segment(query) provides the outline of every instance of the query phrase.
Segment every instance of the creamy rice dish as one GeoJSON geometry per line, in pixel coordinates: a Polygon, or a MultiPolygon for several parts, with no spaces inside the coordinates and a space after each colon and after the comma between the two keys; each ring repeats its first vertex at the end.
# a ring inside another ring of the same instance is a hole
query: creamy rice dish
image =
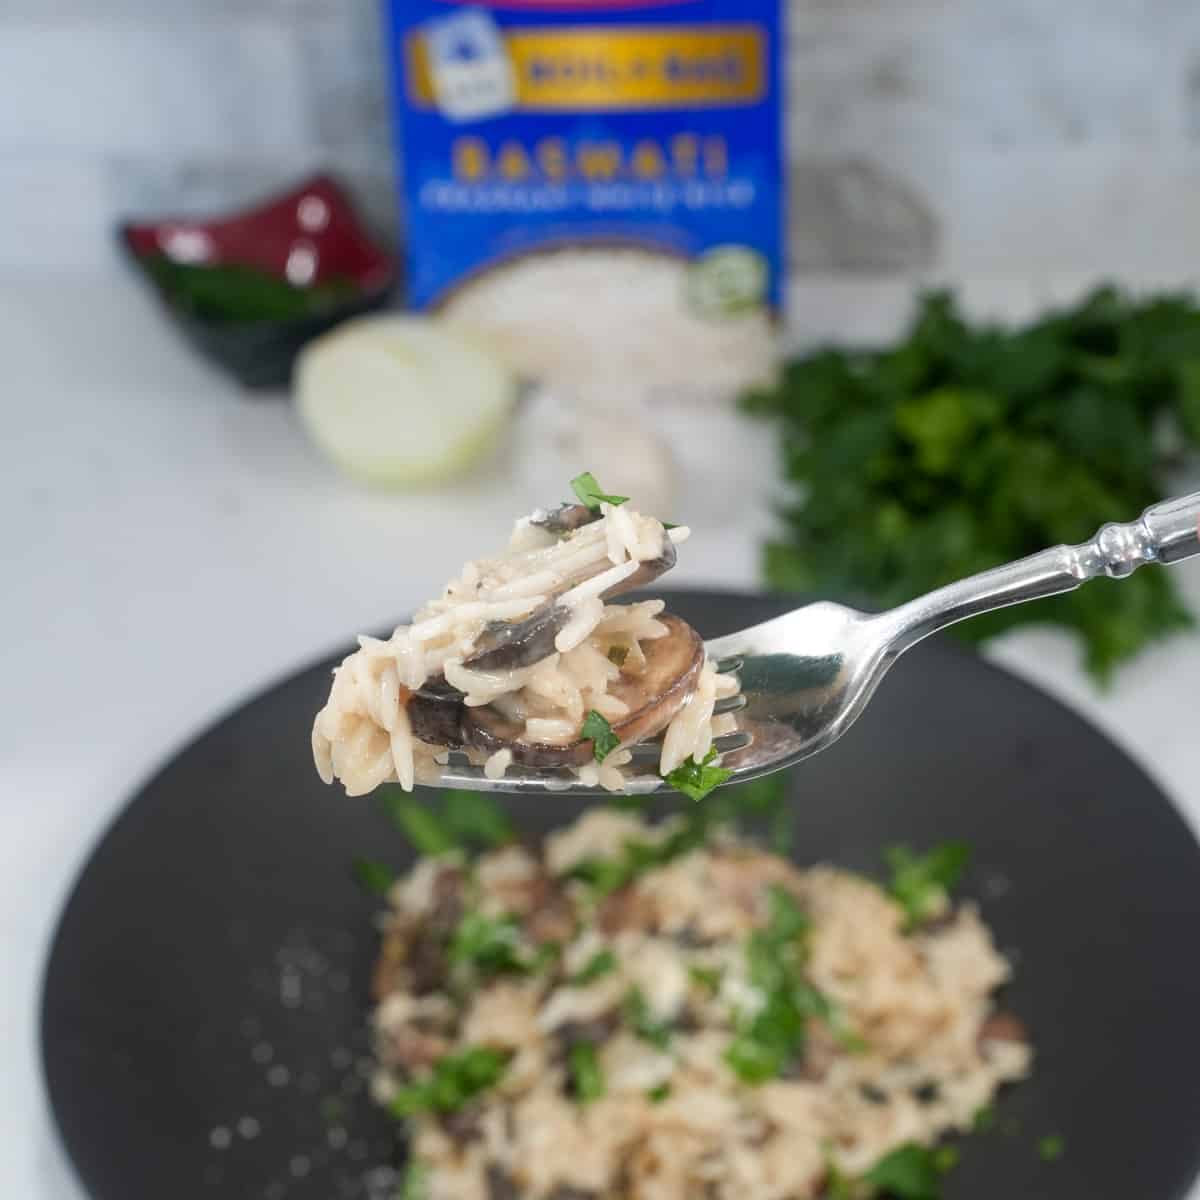
{"type": "Polygon", "coordinates": [[[417,783],[436,783],[452,752],[461,752],[499,781],[513,765],[549,771],[612,791],[622,791],[631,780],[632,745],[657,740],[657,774],[688,793],[723,778],[712,740],[738,727],[731,700],[740,690],[736,676],[718,674],[698,634],[656,600],[614,605],[609,599],[653,581],[672,566],[689,531],[634,511],[624,497],[603,493],[590,473],[572,481],[579,501],[522,517],[501,554],[469,563],[441,594],[385,640],[360,636],[359,648],[337,667],[328,701],[316,717],[312,735],[314,759],[325,783],[337,778],[352,796],[395,780],[407,791],[417,783]]]}
{"type": "Polygon", "coordinates": [[[425,857],[389,887],[383,949],[375,977],[376,1098],[410,1124],[410,1167],[402,1196],[429,1200],[843,1200],[894,1195],[932,1199],[955,1151],[934,1145],[943,1133],[970,1130],[1002,1084],[1027,1075],[1032,1054],[1019,1021],[997,1010],[994,994],[1011,972],[972,904],[951,905],[931,863],[898,850],[892,889],[824,864],[803,869],[720,828],[677,817],[654,826],[633,812],[597,807],[543,841],[504,841],[472,860],[457,852],[425,857]]]}

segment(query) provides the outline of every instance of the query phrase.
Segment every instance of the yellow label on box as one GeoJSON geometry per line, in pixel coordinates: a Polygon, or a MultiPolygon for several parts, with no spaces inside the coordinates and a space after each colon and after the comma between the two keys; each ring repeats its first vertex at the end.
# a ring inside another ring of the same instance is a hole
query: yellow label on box
{"type": "MultiPolygon", "coordinates": [[[[766,85],[765,37],[762,28],[751,23],[686,27],[623,27],[619,26],[511,29],[503,37],[514,77],[516,110],[529,112],[643,110],[751,105],[762,101],[766,85]]],[[[406,41],[410,101],[418,107],[432,107],[435,102],[427,47],[423,35],[415,30],[406,41]]]]}

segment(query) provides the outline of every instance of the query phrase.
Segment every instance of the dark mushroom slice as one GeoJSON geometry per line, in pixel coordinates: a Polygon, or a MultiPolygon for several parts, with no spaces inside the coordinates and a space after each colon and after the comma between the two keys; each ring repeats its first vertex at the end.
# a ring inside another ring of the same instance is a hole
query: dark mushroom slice
{"type": "Polygon", "coordinates": [[[603,518],[599,508],[594,509],[582,504],[566,502],[550,510],[537,510],[530,518],[530,524],[557,535],[567,534],[603,518]]]}
{"type": "Polygon", "coordinates": [[[444,678],[438,677],[429,680],[408,699],[407,710],[414,737],[426,743],[456,748],[462,745],[461,723],[464,709],[463,694],[446,682],[444,678]]]}
{"type": "MultiPolygon", "coordinates": [[[[664,615],[660,618],[669,630],[666,636],[643,643],[646,662],[639,675],[623,672],[610,693],[630,707],[629,715],[611,726],[620,741],[630,743],[647,740],[663,730],[694,693],[706,657],[702,640],[690,626],[674,615],[664,615]]],[[[509,718],[490,705],[464,709],[461,732],[465,743],[489,754],[506,748],[512,751],[514,762],[537,769],[584,765],[593,759],[593,741],[584,738],[563,746],[522,741],[523,723],[509,718]]]]}
{"type": "Polygon", "coordinates": [[[570,620],[571,610],[551,601],[544,604],[529,616],[515,621],[498,621],[489,623],[476,641],[475,653],[463,663],[469,669],[483,671],[511,670],[531,666],[554,653],[556,636],[570,620]]]}
{"type": "MultiPolygon", "coordinates": [[[[510,670],[531,667],[554,652],[554,639],[571,617],[570,610],[560,605],[555,596],[528,616],[514,621],[491,622],[477,640],[473,655],[463,662],[471,670],[510,670]]],[[[677,551],[669,536],[664,533],[662,550],[656,558],[641,562],[632,574],[603,592],[601,598],[607,600],[649,584],[673,567],[677,560],[677,551]]],[[[612,564],[606,558],[584,572],[564,582],[560,594],[610,568],[612,564]]]]}

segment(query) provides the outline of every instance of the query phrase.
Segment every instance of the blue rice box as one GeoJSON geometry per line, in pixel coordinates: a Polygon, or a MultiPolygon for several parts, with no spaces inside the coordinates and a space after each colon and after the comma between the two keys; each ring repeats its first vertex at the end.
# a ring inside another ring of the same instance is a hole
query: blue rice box
{"type": "Polygon", "coordinates": [[[502,264],[566,246],[607,245],[644,249],[687,261],[686,304],[717,315],[756,307],[777,315],[783,294],[785,212],[781,160],[781,0],[389,0],[393,96],[404,204],[410,305],[418,309],[442,307],[459,287],[502,264]]]}

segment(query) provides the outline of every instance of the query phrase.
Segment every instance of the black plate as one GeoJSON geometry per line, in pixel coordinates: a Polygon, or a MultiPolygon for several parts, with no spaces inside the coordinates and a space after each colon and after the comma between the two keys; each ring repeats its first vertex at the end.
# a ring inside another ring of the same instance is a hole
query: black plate
{"type": "MultiPolygon", "coordinates": [[[[375,1195],[389,1175],[370,1169],[397,1154],[392,1129],[364,1096],[366,989],[374,949],[371,902],[349,881],[347,865],[356,854],[405,857],[379,806],[322,788],[309,759],[309,725],[328,688],[328,662],[270,689],[196,740],[144,786],[98,847],[66,908],[48,966],[43,1009],[43,1061],[61,1134],[84,1182],[98,1200],[318,1200],[375,1195]]],[[[1138,767],[1076,716],[1030,687],[946,643],[920,647],[893,673],[853,732],[794,776],[799,856],[877,870],[879,848],[903,840],[921,846],[952,836],[973,842],[976,856],[966,885],[1018,966],[1006,1003],[1031,1026],[1038,1051],[1035,1079],[1005,1094],[994,1130],[970,1140],[947,1186],[947,1199],[1179,1200],[1197,1170],[1200,1129],[1200,991],[1200,851],[1182,820],[1138,767]],[[1043,1163],[1034,1144],[1051,1133],[1066,1139],[1062,1159],[1043,1163]]],[[[784,606],[766,599],[684,593],[668,603],[709,636],[772,616],[784,606]]],[[[574,816],[580,806],[563,798],[510,798],[521,824],[539,830],[574,816]]]]}

